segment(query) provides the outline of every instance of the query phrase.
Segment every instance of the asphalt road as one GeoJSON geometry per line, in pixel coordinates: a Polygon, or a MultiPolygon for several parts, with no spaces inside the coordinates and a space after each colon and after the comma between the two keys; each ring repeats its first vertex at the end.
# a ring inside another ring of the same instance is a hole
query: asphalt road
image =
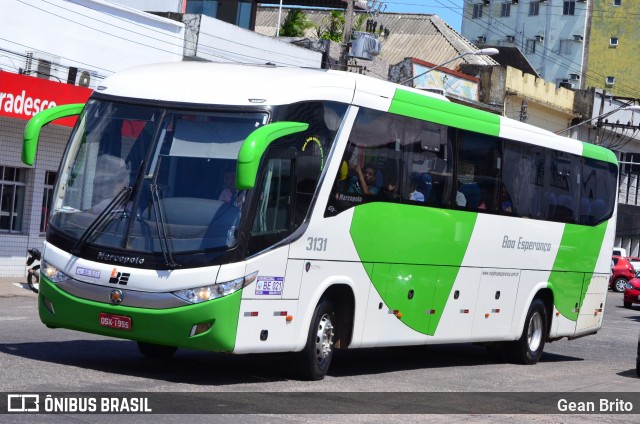
{"type": "MultiPolygon", "coordinates": [[[[387,422],[393,419],[405,422],[503,422],[524,421],[532,422],[637,422],[640,409],[640,380],[636,375],[635,366],[640,316],[640,306],[624,310],[620,293],[609,293],[605,311],[604,325],[598,334],[571,341],[563,340],[547,344],[541,361],[533,367],[506,363],[482,347],[470,344],[354,350],[337,353],[328,376],[322,382],[297,381],[291,367],[291,355],[233,355],[181,350],[170,361],[148,360],[139,354],[135,343],[60,329],[48,329],[38,321],[35,295],[18,289],[17,294],[0,295],[0,391],[7,393],[41,393],[172,392],[177,402],[185,396],[204,396],[202,402],[221,402],[221,398],[207,399],[208,394],[235,396],[232,403],[225,397],[226,411],[233,413],[262,399],[273,408],[258,408],[255,415],[237,415],[242,422],[341,422],[347,419],[354,422],[387,422]],[[497,393],[535,392],[532,402],[550,392],[561,392],[579,396],[587,392],[622,397],[629,393],[634,402],[633,414],[603,415],[545,415],[558,412],[554,407],[535,415],[501,414],[503,411],[480,408],[488,401],[477,395],[497,393]],[[443,400],[459,399],[459,405],[453,412],[473,415],[404,415],[412,411],[411,402],[423,402],[420,397],[430,393],[452,395],[443,400]],[[354,410],[341,409],[339,401],[347,402],[349,393],[360,394],[360,403],[354,402],[354,410]],[[277,407],[292,402],[292,415],[277,407]],[[331,407],[340,414],[316,415],[321,412],[332,412],[331,407]],[[409,405],[404,411],[388,405],[409,405]],[[380,392],[389,393],[378,401],[375,397],[380,392]],[[292,393],[303,395],[298,401],[292,393]],[[374,414],[381,409],[386,415],[374,414]],[[343,415],[345,411],[359,414],[343,415]]],[[[161,422],[182,422],[186,417],[179,415],[0,415],[0,422],[58,422],[161,422]]],[[[229,415],[188,415],[190,422],[228,421],[229,415]]]]}

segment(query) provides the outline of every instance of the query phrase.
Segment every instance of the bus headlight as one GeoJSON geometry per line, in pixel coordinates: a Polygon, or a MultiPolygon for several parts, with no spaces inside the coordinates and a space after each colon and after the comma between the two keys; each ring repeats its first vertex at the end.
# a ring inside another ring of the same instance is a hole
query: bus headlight
{"type": "Polygon", "coordinates": [[[62,272],[57,268],[51,265],[44,261],[41,261],[41,271],[48,279],[54,283],[59,283],[67,280],[70,278],[66,274],[62,272]]]}
{"type": "Polygon", "coordinates": [[[172,292],[174,295],[187,302],[195,304],[222,297],[229,295],[241,289],[254,281],[257,277],[258,271],[240,278],[225,282],[199,287],[172,292]]]}

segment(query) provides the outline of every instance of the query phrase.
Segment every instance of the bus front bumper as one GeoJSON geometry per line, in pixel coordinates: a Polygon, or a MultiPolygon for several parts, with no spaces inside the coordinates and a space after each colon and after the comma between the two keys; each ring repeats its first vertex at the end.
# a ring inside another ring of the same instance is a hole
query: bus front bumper
{"type": "Polygon", "coordinates": [[[232,352],[235,344],[239,310],[242,291],[217,299],[197,304],[165,309],[149,309],[104,303],[83,299],[72,295],[62,290],[43,276],[38,297],[40,319],[45,325],[55,328],[64,328],[107,336],[163,345],[223,352],[232,352]]]}

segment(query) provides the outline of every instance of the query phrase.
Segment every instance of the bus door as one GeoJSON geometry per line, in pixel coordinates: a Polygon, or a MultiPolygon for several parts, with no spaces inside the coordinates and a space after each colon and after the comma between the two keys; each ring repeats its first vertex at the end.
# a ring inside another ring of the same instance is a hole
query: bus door
{"type": "Polygon", "coordinates": [[[554,298],[554,311],[551,331],[550,334],[553,337],[570,336],[574,335],[582,298],[583,294],[583,286],[585,286],[585,274],[580,272],[568,272],[552,271],[549,277],[549,284],[553,292],[554,298]]]}
{"type": "Polygon", "coordinates": [[[251,207],[254,211],[253,220],[250,228],[247,252],[248,259],[246,273],[258,272],[255,282],[244,289],[239,318],[235,352],[241,353],[285,351],[291,349],[298,320],[289,321],[287,317],[296,314],[302,269],[301,263],[288,266],[289,244],[277,245],[292,232],[293,192],[292,174],[294,169],[296,153],[293,148],[270,148],[257,181],[253,198],[245,208],[251,207]]]}
{"type": "Polygon", "coordinates": [[[607,296],[609,279],[608,275],[585,273],[584,277],[582,290],[583,294],[582,306],[580,308],[577,321],[575,335],[587,333],[600,327],[602,323],[602,319],[605,301],[607,296]]]}
{"type": "Polygon", "coordinates": [[[369,294],[366,317],[366,327],[363,333],[362,345],[366,347],[404,345],[426,343],[430,329],[435,291],[438,283],[438,267],[418,265],[374,263],[365,265],[369,271],[373,285],[369,294]]]}
{"type": "Polygon", "coordinates": [[[510,333],[520,278],[521,270],[513,269],[482,268],[481,277],[475,310],[472,334],[474,339],[481,339],[490,340],[510,333]]]}

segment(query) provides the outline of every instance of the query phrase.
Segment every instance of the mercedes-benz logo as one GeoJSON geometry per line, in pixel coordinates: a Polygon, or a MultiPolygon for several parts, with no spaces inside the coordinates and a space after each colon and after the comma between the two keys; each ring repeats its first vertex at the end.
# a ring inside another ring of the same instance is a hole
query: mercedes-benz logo
{"type": "Polygon", "coordinates": [[[120,289],[115,289],[110,292],[109,297],[110,301],[114,304],[118,304],[122,303],[123,299],[123,293],[120,289]]]}

